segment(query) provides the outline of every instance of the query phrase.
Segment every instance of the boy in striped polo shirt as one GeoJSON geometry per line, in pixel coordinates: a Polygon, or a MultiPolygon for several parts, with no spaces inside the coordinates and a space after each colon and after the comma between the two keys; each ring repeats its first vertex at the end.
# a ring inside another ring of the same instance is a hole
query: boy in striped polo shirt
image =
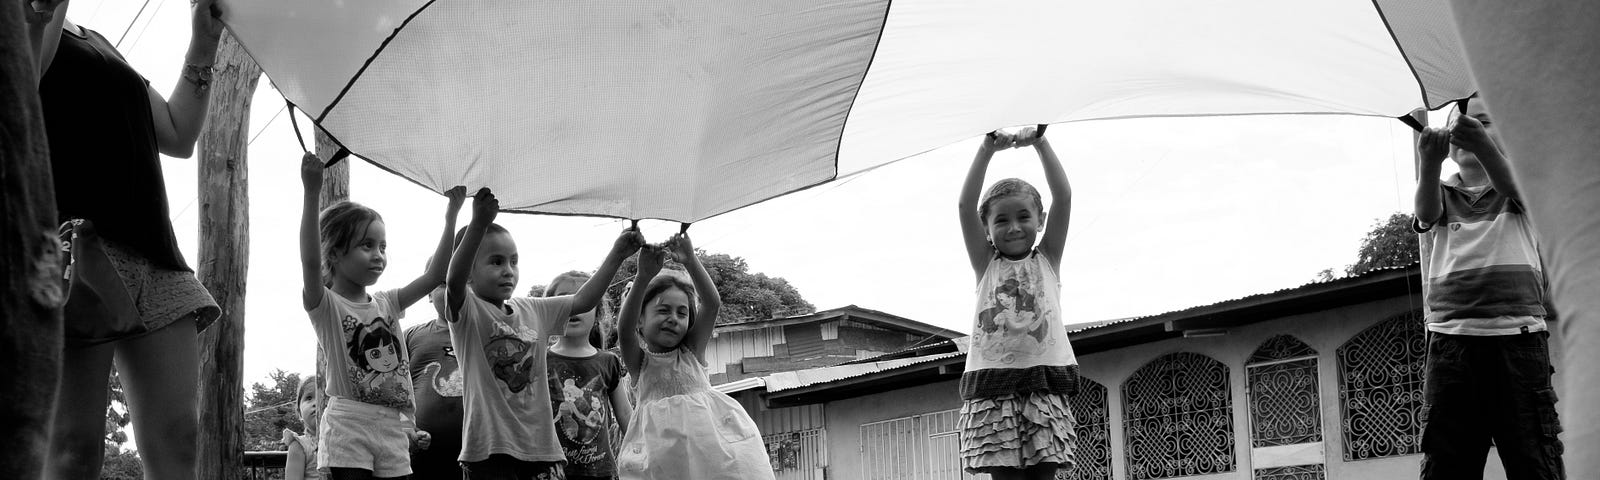
{"type": "Polygon", "coordinates": [[[1510,479],[1565,479],[1558,434],[1561,429],[1555,408],[1546,319],[1551,313],[1539,254],[1525,210],[1482,101],[1472,102],[1450,129],[1427,129],[1419,140],[1420,179],[1415,198],[1415,230],[1420,234],[1429,349],[1426,363],[1422,479],[1479,479],[1482,473],[1492,439],[1510,479]],[[1460,172],[1441,182],[1439,169],[1447,155],[1458,164],[1460,172]]]}

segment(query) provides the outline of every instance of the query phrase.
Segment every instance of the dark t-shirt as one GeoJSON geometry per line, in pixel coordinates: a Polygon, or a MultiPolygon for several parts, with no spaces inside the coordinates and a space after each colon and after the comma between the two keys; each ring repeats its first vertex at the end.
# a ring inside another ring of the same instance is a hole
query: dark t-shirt
{"type": "Polygon", "coordinates": [[[461,374],[451,341],[448,328],[444,320],[436,319],[405,330],[405,341],[411,354],[409,367],[414,391],[417,427],[431,434],[432,442],[429,448],[412,455],[413,478],[420,480],[438,478],[461,479],[458,460],[461,444],[463,409],[462,403],[463,385],[461,374]]]}
{"type": "Polygon", "coordinates": [[[161,268],[190,272],[179,250],[168,213],[168,207],[146,79],[128,65],[112,45],[99,33],[83,28],[84,37],[63,30],[57,53],[38,87],[49,139],[58,221],[77,218],[92,220],[99,236],[125,245],[161,268]]]}
{"type": "Polygon", "coordinates": [[[615,420],[610,401],[612,391],[617,388],[623,374],[623,368],[619,358],[607,351],[600,351],[588,358],[570,357],[550,352],[547,356],[548,379],[556,429],[568,462],[565,472],[568,476],[587,476],[606,477],[616,475],[615,454],[612,445],[611,433],[615,420]]]}

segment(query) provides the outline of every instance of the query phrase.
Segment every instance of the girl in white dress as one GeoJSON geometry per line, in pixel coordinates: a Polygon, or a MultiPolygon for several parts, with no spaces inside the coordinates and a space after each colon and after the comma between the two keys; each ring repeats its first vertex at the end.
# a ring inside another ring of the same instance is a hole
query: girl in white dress
{"type": "Polygon", "coordinates": [[[681,233],[661,246],[647,245],[640,249],[639,271],[621,309],[618,330],[623,359],[638,400],[618,455],[620,478],[627,480],[659,479],[754,480],[775,478],[758,427],[735,399],[710,388],[703,357],[721,304],[716,288],[695,254],[689,238],[681,233]],[[661,273],[664,254],[674,257],[688,269],[688,282],[680,272],[661,273]]]}

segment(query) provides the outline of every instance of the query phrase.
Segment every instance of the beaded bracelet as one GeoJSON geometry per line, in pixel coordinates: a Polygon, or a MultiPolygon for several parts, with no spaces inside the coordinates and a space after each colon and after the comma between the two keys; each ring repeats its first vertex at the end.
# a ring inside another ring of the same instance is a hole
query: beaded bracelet
{"type": "Polygon", "coordinates": [[[185,64],[182,77],[195,85],[196,89],[195,93],[196,97],[204,96],[213,80],[214,68],[210,65],[201,65],[200,64],[185,64]]]}

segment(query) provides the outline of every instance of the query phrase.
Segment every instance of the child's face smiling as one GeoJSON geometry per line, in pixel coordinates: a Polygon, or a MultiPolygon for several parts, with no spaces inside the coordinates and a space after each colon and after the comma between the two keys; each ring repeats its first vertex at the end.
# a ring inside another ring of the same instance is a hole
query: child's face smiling
{"type": "Polygon", "coordinates": [[[383,221],[372,221],[366,228],[363,236],[352,241],[344,252],[334,263],[333,268],[336,275],[363,286],[370,286],[376,283],[386,267],[386,231],[383,221]]]}
{"type": "Polygon", "coordinates": [[[474,293],[485,299],[498,304],[512,297],[518,280],[518,257],[516,245],[508,233],[486,233],[482,240],[475,257],[471,277],[471,286],[474,293]]]}
{"type": "MultiPolygon", "coordinates": [[[[595,314],[593,309],[589,311],[573,314],[563,326],[562,336],[587,338],[595,323],[595,314]]],[[[552,291],[551,296],[571,295],[576,293],[586,279],[570,278],[564,278],[552,291]]]]}
{"type": "Polygon", "coordinates": [[[644,307],[642,322],[643,335],[653,351],[662,352],[676,348],[687,335],[690,320],[689,309],[689,298],[680,288],[669,288],[651,299],[644,307]]]}
{"type": "Polygon", "coordinates": [[[1043,213],[1036,210],[1032,200],[1020,195],[1010,195],[993,200],[989,214],[989,218],[985,219],[990,240],[999,252],[1009,258],[1020,258],[1026,255],[1033,247],[1038,234],[1038,230],[1044,219],[1043,213]]]}

